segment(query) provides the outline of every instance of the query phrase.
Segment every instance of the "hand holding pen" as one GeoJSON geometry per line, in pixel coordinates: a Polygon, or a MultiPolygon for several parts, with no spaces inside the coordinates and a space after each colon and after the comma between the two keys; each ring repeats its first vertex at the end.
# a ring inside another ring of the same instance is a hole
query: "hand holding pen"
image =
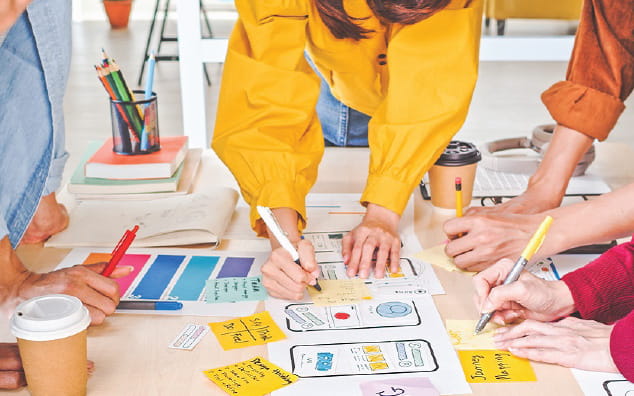
{"type": "MultiPolygon", "coordinates": [[[[502,285],[508,285],[516,281],[520,276],[526,265],[541,246],[545,238],[547,232],[553,220],[549,215],[543,221],[514,265],[502,285]]],[[[490,311],[487,309],[482,309],[486,312],[483,312],[480,319],[476,325],[475,334],[477,334],[482,331],[491,318],[495,313],[495,311],[490,311]]]]}
{"type": "Polygon", "coordinates": [[[293,245],[269,208],[258,206],[257,210],[265,223],[272,238],[272,246],[276,240],[281,247],[273,249],[270,257],[262,267],[263,283],[271,296],[279,298],[297,300],[304,297],[304,290],[307,285],[313,285],[316,289],[321,290],[317,280],[319,269],[315,257],[314,250],[311,243],[305,240],[298,241],[297,248],[293,245]]]}

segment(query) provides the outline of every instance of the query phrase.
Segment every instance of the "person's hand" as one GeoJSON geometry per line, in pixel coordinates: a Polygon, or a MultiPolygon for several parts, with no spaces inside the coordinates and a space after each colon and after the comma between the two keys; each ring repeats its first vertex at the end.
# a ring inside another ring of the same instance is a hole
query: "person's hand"
{"type": "Polygon", "coordinates": [[[347,275],[352,278],[358,274],[361,278],[368,278],[373,261],[375,262],[374,274],[376,278],[384,278],[385,270],[389,259],[390,271],[394,273],[398,272],[399,268],[401,242],[398,233],[398,225],[401,217],[390,210],[375,204],[369,203],[367,207],[367,211],[361,223],[349,233],[345,235],[342,241],[342,252],[344,263],[347,267],[347,275]]]}
{"type": "Polygon", "coordinates": [[[307,285],[315,285],[317,279],[319,275],[319,268],[316,261],[313,245],[307,240],[300,240],[297,244],[297,249],[300,259],[301,266],[296,264],[292,259],[291,255],[285,249],[280,247],[273,249],[270,256],[261,269],[263,277],[262,282],[269,294],[273,297],[290,300],[301,300],[304,296],[304,291],[307,285]]]}
{"type": "Polygon", "coordinates": [[[610,353],[610,337],[613,326],[604,324],[589,320],[584,320],[570,317],[551,324],[532,320],[528,320],[514,327],[507,327],[498,329],[493,337],[496,347],[500,349],[507,349],[516,356],[542,362],[561,365],[567,367],[593,371],[612,372],[618,372],[610,353]]]}
{"type": "Polygon", "coordinates": [[[514,264],[511,260],[503,259],[494,265],[474,276],[473,280],[476,292],[476,305],[482,313],[496,311],[492,318],[494,322],[502,325],[513,322],[519,319],[533,319],[543,321],[551,321],[568,315],[574,311],[574,301],[571,293],[564,281],[548,281],[541,279],[524,270],[518,280],[507,285],[502,285],[506,277],[511,270],[514,264]]]}
{"type": "Polygon", "coordinates": [[[31,0],[4,0],[0,2],[0,34],[8,31],[18,18],[25,10],[31,0]]]}
{"type": "Polygon", "coordinates": [[[108,263],[98,263],[87,265],[80,265],[47,273],[41,273],[25,272],[17,290],[17,302],[41,295],[57,293],[71,295],[80,299],[88,309],[91,317],[91,324],[96,325],[103,323],[105,317],[114,313],[120,298],[118,285],[112,278],[127,276],[133,268],[127,266],[117,267],[109,278],[99,275],[108,263]]]}
{"type": "Polygon", "coordinates": [[[0,389],[6,390],[19,388],[25,386],[26,382],[21,360],[19,353],[17,344],[13,343],[0,343],[0,389]]]}
{"type": "Polygon", "coordinates": [[[21,243],[28,244],[40,243],[46,240],[51,236],[62,231],[68,226],[69,218],[67,211],[64,205],[58,203],[54,192],[41,199],[35,214],[23,236],[21,243]]]}
{"type": "Polygon", "coordinates": [[[483,214],[451,219],[445,222],[443,229],[450,239],[445,248],[446,254],[454,259],[454,263],[461,269],[469,271],[481,271],[502,258],[518,258],[543,219],[544,215],[483,214]]]}
{"type": "Polygon", "coordinates": [[[559,207],[563,198],[563,194],[556,193],[552,188],[550,190],[535,186],[529,188],[520,195],[500,204],[492,206],[481,206],[469,208],[465,213],[465,216],[481,214],[535,214],[559,207]]]}

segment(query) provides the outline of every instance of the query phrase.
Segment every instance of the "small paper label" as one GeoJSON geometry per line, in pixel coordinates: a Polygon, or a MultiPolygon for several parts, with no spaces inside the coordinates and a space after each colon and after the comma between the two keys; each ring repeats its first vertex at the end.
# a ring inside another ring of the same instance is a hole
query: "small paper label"
{"type": "Polygon", "coordinates": [[[195,324],[187,324],[175,339],[167,346],[173,349],[188,350],[192,350],[209,331],[208,326],[195,324]]]}

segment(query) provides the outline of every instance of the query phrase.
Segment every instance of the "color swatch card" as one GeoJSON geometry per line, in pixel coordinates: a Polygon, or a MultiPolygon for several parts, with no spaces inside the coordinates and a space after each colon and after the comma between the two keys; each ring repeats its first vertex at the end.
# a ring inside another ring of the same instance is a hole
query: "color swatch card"
{"type": "Polygon", "coordinates": [[[286,336],[273,320],[268,312],[266,311],[247,317],[238,318],[223,322],[209,323],[210,328],[217,338],[224,350],[228,350],[245,347],[264,344],[285,339],[286,336]]]}
{"type": "Polygon", "coordinates": [[[167,347],[174,349],[189,350],[193,350],[194,348],[202,339],[209,331],[209,327],[207,326],[195,324],[187,324],[174,340],[167,347]]]}
{"type": "Polygon", "coordinates": [[[354,303],[363,300],[368,300],[372,298],[369,290],[364,281],[360,279],[349,279],[345,280],[320,280],[319,283],[322,290],[320,291],[312,287],[308,287],[307,289],[312,301],[316,305],[340,305],[354,303]]]}
{"type": "Polygon", "coordinates": [[[264,301],[268,296],[266,290],[262,284],[262,276],[255,276],[253,277],[237,277],[214,279],[210,279],[206,281],[205,294],[205,301],[208,303],[219,303],[249,301],[264,301]]]}
{"type": "MultiPolygon", "coordinates": [[[[119,286],[122,301],[148,300],[169,301],[179,301],[183,303],[183,309],[178,311],[124,311],[131,313],[216,316],[245,316],[253,313],[257,305],[256,301],[236,298],[228,301],[244,301],[239,303],[205,304],[206,281],[239,278],[246,279],[259,274],[261,265],[265,262],[268,253],[262,252],[237,253],[226,251],[211,251],[207,249],[130,249],[120,262],[118,266],[129,266],[134,269],[129,275],[115,280],[119,286]]],[[[79,264],[89,264],[108,260],[111,252],[106,249],[77,248],[71,251],[57,268],[64,268],[79,264]]],[[[253,284],[245,280],[244,285],[250,286],[253,284]]],[[[253,287],[249,290],[254,290],[258,287],[253,287]]],[[[247,297],[254,296],[250,293],[247,297]]]]}
{"type": "Polygon", "coordinates": [[[494,323],[489,322],[479,334],[474,334],[475,327],[477,322],[476,320],[446,320],[446,328],[449,335],[450,339],[456,350],[491,349],[491,350],[496,349],[493,339],[494,332],[499,326],[494,323]]]}
{"type": "Polygon", "coordinates": [[[460,350],[458,353],[460,361],[463,367],[466,380],[471,383],[492,383],[536,381],[536,377],[531,365],[527,359],[517,357],[508,351],[498,350],[460,350]]]}
{"type": "Polygon", "coordinates": [[[421,377],[411,378],[405,378],[398,377],[390,379],[366,382],[359,384],[362,391],[362,396],[440,396],[440,394],[428,378],[421,377]]]}
{"type": "Polygon", "coordinates": [[[298,377],[286,371],[261,357],[257,357],[246,361],[227,366],[205,371],[204,374],[219,387],[230,395],[241,396],[261,396],[280,388],[291,384],[297,381],[298,377]]]}

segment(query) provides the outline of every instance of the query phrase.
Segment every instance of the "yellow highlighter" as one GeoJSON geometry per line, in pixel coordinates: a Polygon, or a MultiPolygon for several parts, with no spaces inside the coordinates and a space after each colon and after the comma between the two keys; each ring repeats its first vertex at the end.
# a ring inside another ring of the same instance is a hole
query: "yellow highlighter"
{"type": "MultiPolygon", "coordinates": [[[[516,262],[503,283],[504,286],[517,280],[527,264],[533,256],[540,248],[553,221],[552,216],[547,216],[533,235],[528,244],[516,262]]],[[[495,311],[486,313],[482,313],[481,317],[476,325],[475,334],[481,332],[490,320],[495,311]]]]}

